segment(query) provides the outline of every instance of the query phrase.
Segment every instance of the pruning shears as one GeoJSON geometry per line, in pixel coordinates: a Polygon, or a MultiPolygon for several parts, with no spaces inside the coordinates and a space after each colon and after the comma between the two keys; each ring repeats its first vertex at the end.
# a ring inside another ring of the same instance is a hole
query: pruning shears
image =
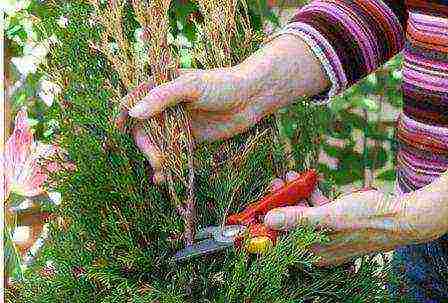
{"type": "Polygon", "coordinates": [[[223,226],[208,226],[197,231],[195,239],[197,242],[184,248],[176,253],[174,257],[176,261],[183,261],[198,256],[212,254],[233,247],[240,249],[245,249],[248,253],[257,254],[263,253],[275,244],[279,234],[277,231],[270,229],[262,222],[265,215],[271,210],[275,208],[295,205],[301,200],[309,198],[317,185],[318,180],[318,176],[315,170],[310,170],[300,174],[297,178],[287,183],[281,188],[267,195],[258,201],[247,206],[242,212],[228,216],[223,226]]]}

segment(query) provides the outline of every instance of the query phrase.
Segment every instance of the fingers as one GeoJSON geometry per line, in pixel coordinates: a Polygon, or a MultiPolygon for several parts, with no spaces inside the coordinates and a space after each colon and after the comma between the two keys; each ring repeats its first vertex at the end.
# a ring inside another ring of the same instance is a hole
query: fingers
{"type": "Polygon", "coordinates": [[[301,206],[291,206],[279,208],[274,209],[267,213],[264,219],[264,223],[270,228],[276,230],[289,230],[299,225],[312,225],[318,227],[325,227],[330,226],[328,220],[329,209],[325,206],[317,207],[313,207],[301,206]]]}
{"type": "Polygon", "coordinates": [[[133,131],[133,135],[135,142],[138,147],[147,157],[154,171],[153,180],[154,183],[158,184],[164,181],[164,176],[161,171],[162,169],[162,156],[160,152],[152,143],[148,135],[145,134],[144,130],[140,127],[136,127],[133,131]]]}
{"type": "MultiPolygon", "coordinates": [[[[293,171],[289,171],[285,176],[285,180],[283,180],[279,178],[277,178],[271,181],[270,187],[270,191],[273,192],[277,191],[284,187],[286,183],[291,182],[298,178],[300,176],[297,172],[293,171]]],[[[303,207],[307,206],[307,204],[305,200],[301,200],[301,201],[297,203],[297,206],[303,206],[303,207]]]]}
{"type": "Polygon", "coordinates": [[[298,173],[294,171],[288,171],[285,177],[286,182],[291,182],[295,180],[300,176],[299,173],[298,173]]]}
{"type": "MultiPolygon", "coordinates": [[[[300,174],[294,171],[288,171],[285,177],[286,182],[292,182],[297,179],[300,175],[300,174]]],[[[305,200],[301,200],[298,204],[297,202],[297,206],[300,206],[304,207],[308,206],[306,201],[305,200]]]]}
{"type": "Polygon", "coordinates": [[[267,213],[264,219],[265,224],[270,228],[276,230],[288,230],[294,228],[304,218],[304,214],[308,208],[303,206],[288,206],[290,207],[277,208],[272,210],[267,213]]]}
{"type": "Polygon", "coordinates": [[[149,91],[146,97],[145,97],[132,108],[129,111],[129,115],[136,118],[144,119],[159,113],[167,108],[175,105],[181,102],[190,102],[198,98],[199,98],[199,90],[196,78],[193,73],[187,73],[170,82],[161,85],[149,91]]]}
{"type": "MultiPolygon", "coordinates": [[[[310,201],[314,207],[307,207],[305,201],[301,201],[295,206],[284,207],[271,210],[265,217],[265,224],[272,229],[277,230],[288,230],[300,224],[319,224],[319,216],[324,210],[321,206],[327,204],[331,201],[322,194],[322,193],[317,187],[310,197],[310,201]]],[[[275,179],[271,182],[271,191],[276,191],[285,185],[285,183],[291,182],[297,179],[300,175],[294,171],[289,171],[285,176],[285,181],[279,178],[275,179]]]]}
{"type": "Polygon", "coordinates": [[[279,178],[274,179],[271,181],[270,188],[271,192],[277,191],[278,190],[285,186],[285,182],[291,182],[298,178],[299,176],[299,174],[297,172],[293,171],[289,171],[285,176],[285,181],[279,178]]]}
{"type": "Polygon", "coordinates": [[[312,206],[320,206],[328,204],[331,200],[325,196],[323,194],[320,190],[320,189],[316,187],[315,191],[312,193],[310,199],[309,199],[312,206]]]}
{"type": "MultiPolygon", "coordinates": [[[[311,195],[309,201],[310,199],[311,206],[321,206],[329,203],[331,201],[327,197],[323,195],[323,194],[317,186],[316,187],[316,188],[312,194],[311,195]]],[[[291,182],[295,180],[300,176],[297,172],[293,171],[289,171],[286,175],[286,182],[291,182]]],[[[305,203],[302,204],[305,205],[305,203]]]]}
{"type": "Polygon", "coordinates": [[[120,114],[116,117],[115,122],[116,126],[119,130],[124,131],[126,121],[128,117],[128,110],[129,106],[135,102],[140,98],[148,93],[154,86],[154,82],[153,82],[152,77],[150,80],[141,84],[124,97],[121,101],[120,106],[120,114]]]}
{"type": "MultiPolygon", "coordinates": [[[[115,120],[115,124],[119,130],[124,131],[125,123],[129,115],[128,112],[130,107],[136,103],[140,99],[146,96],[154,87],[154,82],[152,76],[148,81],[141,84],[124,97],[121,102],[120,107],[120,113],[115,120]]],[[[198,70],[194,69],[180,69],[179,72],[180,75],[186,75],[198,72],[198,70]]]]}
{"type": "Polygon", "coordinates": [[[282,179],[278,178],[271,180],[270,189],[271,190],[269,191],[274,192],[282,188],[285,184],[285,183],[282,179]]]}

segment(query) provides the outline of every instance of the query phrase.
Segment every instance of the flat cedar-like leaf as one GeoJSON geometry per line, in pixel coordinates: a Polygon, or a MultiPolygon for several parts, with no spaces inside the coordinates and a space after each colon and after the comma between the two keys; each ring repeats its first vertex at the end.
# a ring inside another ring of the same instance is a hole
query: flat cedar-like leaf
{"type": "MultiPolygon", "coordinates": [[[[325,241],[325,234],[312,229],[301,228],[281,237],[278,245],[267,254],[258,256],[231,249],[221,254],[202,257],[181,263],[174,263],[172,257],[183,245],[184,221],[179,217],[166,189],[152,185],[148,162],[134,144],[132,138],[116,129],[111,121],[118,112],[117,103],[113,101],[123,95],[132,81],[127,83],[104,54],[91,47],[101,40],[102,27],[92,6],[86,1],[33,1],[31,9],[41,21],[43,32],[56,35],[61,42],[51,50],[45,71],[61,80],[61,99],[48,110],[45,119],[58,121],[59,130],[53,139],[66,150],[77,168],[74,172],[62,172],[51,177],[62,196],[61,206],[53,210],[55,216],[63,219],[49,222],[51,237],[31,269],[24,273],[27,282],[19,285],[7,296],[16,303],[49,302],[274,302],[350,302],[357,300],[382,303],[384,276],[375,272],[379,265],[367,256],[358,271],[349,270],[351,264],[322,270],[313,265],[314,256],[309,253],[308,246],[325,241]],[[47,261],[51,261],[56,270],[49,277],[41,273],[47,261]],[[62,15],[68,19],[68,28],[60,28],[55,21],[62,15]]],[[[321,146],[320,137],[329,125],[328,113],[310,105],[303,99],[286,109],[276,117],[268,117],[251,130],[228,141],[201,145],[195,153],[198,224],[202,226],[221,223],[225,214],[239,211],[265,193],[271,180],[287,170],[286,159],[292,159],[293,168],[300,170],[316,166],[317,155],[321,146]],[[297,124],[286,132],[287,138],[279,138],[278,121],[287,125],[297,124]]],[[[207,40],[192,41],[194,47],[230,47],[230,59],[211,56],[204,61],[208,68],[238,63],[256,49],[259,40],[249,38],[255,36],[263,18],[255,5],[246,7],[245,2],[228,0],[218,5],[237,5],[236,32],[227,46],[207,40]]],[[[360,179],[360,155],[346,152],[340,173],[326,175],[337,184],[360,179]]],[[[123,35],[131,44],[138,23],[130,4],[126,2],[123,15],[124,20],[123,35]]],[[[196,5],[185,5],[177,1],[172,3],[170,25],[177,24],[177,18],[195,11],[196,5]]],[[[358,129],[366,125],[359,116],[345,115],[358,129]]],[[[220,39],[229,38],[225,31],[220,39]]]]}

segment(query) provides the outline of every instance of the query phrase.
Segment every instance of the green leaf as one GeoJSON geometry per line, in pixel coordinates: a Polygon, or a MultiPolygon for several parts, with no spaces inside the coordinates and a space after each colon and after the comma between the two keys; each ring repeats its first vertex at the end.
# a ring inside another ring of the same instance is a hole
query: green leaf
{"type": "Polygon", "coordinates": [[[395,169],[390,169],[383,172],[377,176],[378,179],[388,181],[395,181],[396,177],[396,173],[395,169]]]}
{"type": "Polygon", "coordinates": [[[388,159],[388,155],[386,150],[382,147],[372,147],[367,149],[367,153],[366,166],[370,168],[377,169],[384,167],[386,164],[388,159]]]}
{"type": "Polygon", "coordinates": [[[179,50],[180,58],[180,64],[182,68],[191,68],[192,64],[192,58],[190,53],[188,49],[183,48],[179,50]]]}
{"type": "Polygon", "coordinates": [[[190,24],[186,23],[188,24],[185,24],[182,32],[187,38],[191,42],[196,40],[196,29],[194,25],[190,24]]]}
{"type": "Polygon", "coordinates": [[[354,102],[354,105],[361,108],[365,109],[370,112],[377,112],[379,111],[379,107],[377,102],[374,100],[370,98],[365,97],[360,99],[359,99],[354,102]]]}
{"type": "Polygon", "coordinates": [[[37,119],[29,118],[27,120],[30,126],[30,127],[34,127],[34,126],[38,125],[39,121],[37,119]]]}
{"type": "Polygon", "coordinates": [[[44,137],[48,139],[49,138],[51,137],[54,132],[54,131],[53,129],[50,129],[46,130],[43,134],[44,137]]]}
{"type": "Polygon", "coordinates": [[[22,30],[22,26],[19,24],[17,24],[7,29],[6,34],[8,38],[12,39],[12,36],[16,34],[18,31],[22,30]]]}
{"type": "Polygon", "coordinates": [[[378,80],[376,75],[374,74],[372,74],[366,77],[366,82],[373,86],[376,86],[378,84],[378,80]]]}
{"type": "Polygon", "coordinates": [[[23,274],[21,264],[21,258],[19,253],[12,239],[12,230],[10,226],[5,226],[4,233],[5,245],[4,249],[5,267],[5,272],[8,276],[13,278],[16,280],[23,280],[23,274]]]}
{"type": "Polygon", "coordinates": [[[351,127],[356,128],[363,130],[367,128],[367,121],[365,121],[363,117],[362,117],[358,114],[347,111],[344,111],[340,113],[341,119],[345,123],[350,124],[351,127]]]}
{"type": "Polygon", "coordinates": [[[325,144],[323,145],[323,149],[328,155],[328,156],[337,158],[341,158],[344,151],[343,149],[325,144]]]}
{"type": "Polygon", "coordinates": [[[401,80],[400,81],[403,79],[403,75],[401,70],[396,70],[392,73],[392,77],[397,80],[401,80]]]}

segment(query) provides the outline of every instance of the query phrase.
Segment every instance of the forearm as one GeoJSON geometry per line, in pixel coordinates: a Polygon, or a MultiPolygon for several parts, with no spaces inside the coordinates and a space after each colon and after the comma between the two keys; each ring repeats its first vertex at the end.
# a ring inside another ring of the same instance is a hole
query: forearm
{"type": "Polygon", "coordinates": [[[315,56],[305,42],[296,36],[290,35],[282,35],[273,40],[260,49],[236,67],[248,78],[250,83],[254,86],[259,93],[264,95],[263,101],[266,102],[266,106],[274,110],[290,104],[301,97],[308,96],[308,97],[316,95],[326,90],[330,85],[330,81],[326,76],[320,62],[315,56]]]}
{"type": "Polygon", "coordinates": [[[402,49],[404,42],[404,29],[406,22],[406,10],[404,1],[383,1],[373,0],[363,1],[359,0],[349,1],[338,0],[332,1],[325,1],[315,0],[299,9],[289,23],[271,37],[273,41],[264,47],[240,65],[247,73],[249,79],[255,78],[254,83],[259,86],[260,91],[271,96],[267,101],[269,109],[274,109],[288,104],[302,96],[312,97],[311,102],[318,104],[324,104],[329,102],[333,96],[337,95],[367,75],[374,71],[402,49]]]}

